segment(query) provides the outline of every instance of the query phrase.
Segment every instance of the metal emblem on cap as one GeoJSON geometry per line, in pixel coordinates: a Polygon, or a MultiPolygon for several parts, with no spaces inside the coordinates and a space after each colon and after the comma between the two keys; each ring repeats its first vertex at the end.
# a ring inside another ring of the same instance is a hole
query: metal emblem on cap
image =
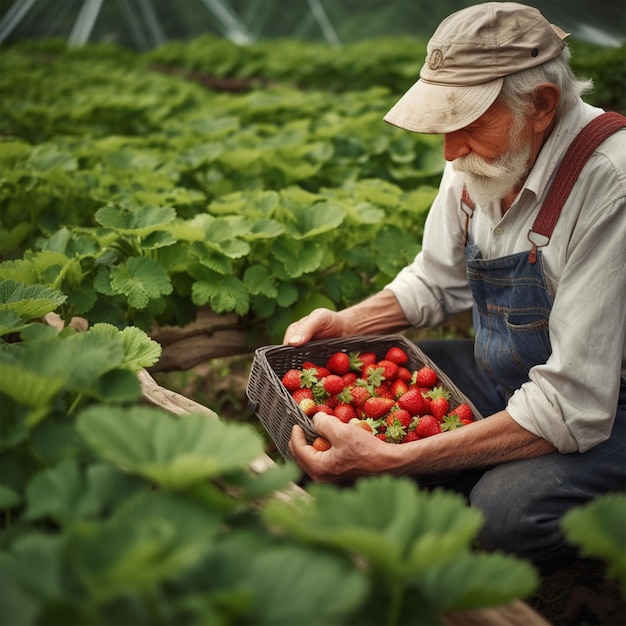
{"type": "Polygon", "coordinates": [[[428,59],[428,65],[431,70],[436,70],[442,65],[443,61],[443,52],[439,49],[433,50],[428,59]]]}

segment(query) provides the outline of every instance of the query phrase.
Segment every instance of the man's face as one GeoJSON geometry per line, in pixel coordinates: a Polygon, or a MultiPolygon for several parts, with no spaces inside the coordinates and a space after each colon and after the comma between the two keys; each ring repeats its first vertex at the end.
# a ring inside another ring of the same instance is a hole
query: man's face
{"type": "Polygon", "coordinates": [[[496,101],[484,115],[467,127],[444,136],[444,157],[453,162],[454,169],[465,173],[466,185],[470,195],[480,206],[491,202],[498,202],[516,190],[528,173],[532,149],[531,143],[528,139],[526,120],[524,115],[513,115],[501,102],[496,101]]]}

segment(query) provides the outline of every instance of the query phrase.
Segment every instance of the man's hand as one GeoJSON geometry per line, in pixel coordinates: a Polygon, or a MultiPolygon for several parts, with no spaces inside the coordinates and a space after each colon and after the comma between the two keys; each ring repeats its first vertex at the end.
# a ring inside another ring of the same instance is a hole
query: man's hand
{"type": "Polygon", "coordinates": [[[385,444],[371,434],[353,425],[343,423],[335,417],[322,413],[318,413],[312,418],[319,435],[330,441],[332,448],[322,452],[315,449],[307,441],[302,427],[294,426],[289,444],[289,452],[301,468],[316,482],[338,482],[355,479],[360,476],[376,474],[385,469],[379,466],[379,461],[385,457],[383,452],[385,444]]]}
{"type": "Polygon", "coordinates": [[[291,324],[286,330],[283,341],[285,345],[298,346],[303,345],[312,340],[317,339],[326,339],[348,335],[345,322],[340,313],[326,309],[321,308],[313,310],[310,314],[291,324]]]}

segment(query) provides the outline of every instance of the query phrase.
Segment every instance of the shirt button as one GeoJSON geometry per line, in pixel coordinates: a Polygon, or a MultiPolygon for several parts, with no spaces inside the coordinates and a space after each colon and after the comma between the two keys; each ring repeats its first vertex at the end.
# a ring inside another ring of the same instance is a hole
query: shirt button
{"type": "Polygon", "coordinates": [[[494,231],[495,234],[498,235],[502,235],[504,232],[504,228],[500,227],[496,227],[494,231]]]}

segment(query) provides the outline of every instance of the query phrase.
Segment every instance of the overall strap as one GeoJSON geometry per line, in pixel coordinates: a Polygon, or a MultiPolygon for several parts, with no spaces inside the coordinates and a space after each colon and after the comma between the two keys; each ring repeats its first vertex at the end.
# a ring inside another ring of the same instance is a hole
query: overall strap
{"type": "Polygon", "coordinates": [[[607,138],[622,128],[626,127],[626,117],[618,113],[608,112],[597,117],[587,124],[573,140],[567,150],[558,169],[545,201],[528,234],[528,238],[532,245],[528,258],[530,263],[535,264],[537,257],[537,247],[548,244],[563,207],[579,175],[588,159],[600,144],[604,142],[607,138]],[[539,234],[539,239],[532,237],[539,234]]]}

